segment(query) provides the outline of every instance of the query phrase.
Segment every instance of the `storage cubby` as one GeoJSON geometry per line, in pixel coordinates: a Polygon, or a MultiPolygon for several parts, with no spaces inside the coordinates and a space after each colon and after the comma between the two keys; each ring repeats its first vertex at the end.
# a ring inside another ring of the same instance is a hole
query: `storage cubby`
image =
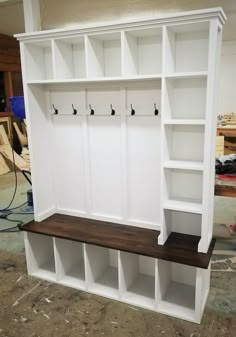
{"type": "Polygon", "coordinates": [[[165,313],[169,315],[188,320],[193,321],[195,320],[195,303],[196,281],[196,272],[197,268],[175,263],[166,261],[158,260],[158,291],[159,289],[158,311],[165,313]]]}
{"type": "Polygon", "coordinates": [[[164,208],[169,209],[191,212],[196,213],[201,213],[202,209],[202,202],[203,180],[203,176],[201,172],[192,170],[170,169],[165,169],[164,176],[164,208]]]}
{"type": "Polygon", "coordinates": [[[164,122],[170,120],[189,120],[190,123],[195,121],[200,122],[205,119],[206,109],[206,98],[207,80],[204,76],[203,78],[190,78],[166,79],[166,84],[164,93],[166,101],[165,102],[164,122]]]}
{"type": "Polygon", "coordinates": [[[155,309],[155,258],[147,257],[130,253],[122,252],[120,253],[121,259],[121,296],[122,300],[128,303],[144,307],[150,309],[155,309]]]}
{"type": "Polygon", "coordinates": [[[55,265],[54,252],[53,238],[47,236],[31,233],[26,233],[26,252],[28,260],[28,269],[30,274],[37,277],[51,281],[56,281],[55,265]]]}
{"type": "Polygon", "coordinates": [[[86,73],[85,50],[85,44],[84,37],[80,37],[76,38],[66,38],[58,40],[55,40],[54,44],[55,52],[55,79],[68,79],[73,78],[77,79],[86,77],[86,73]]]}
{"type": "Polygon", "coordinates": [[[53,72],[52,49],[52,43],[50,39],[45,41],[41,41],[29,43],[26,43],[24,47],[25,52],[26,72],[26,80],[44,80],[53,79],[54,75],[53,72]]]}
{"type": "Polygon", "coordinates": [[[87,47],[86,52],[88,77],[108,77],[121,76],[121,33],[111,33],[109,34],[99,34],[88,36],[87,41],[87,47]]]}
{"type": "Polygon", "coordinates": [[[209,22],[199,22],[201,23],[196,23],[177,25],[169,26],[167,27],[166,42],[166,52],[165,69],[166,73],[193,72],[208,71],[209,33],[209,22]]]}
{"type": "Polygon", "coordinates": [[[118,299],[119,294],[118,277],[118,251],[106,248],[90,245],[86,244],[86,263],[87,269],[86,273],[88,290],[92,292],[106,296],[112,298],[118,299]]]}
{"type": "Polygon", "coordinates": [[[123,53],[124,67],[124,76],[133,75],[149,75],[160,74],[162,71],[162,28],[158,27],[152,29],[134,30],[126,31],[124,34],[124,49],[123,53]]]}
{"type": "Polygon", "coordinates": [[[56,263],[57,281],[65,285],[72,286],[70,287],[81,289],[85,289],[85,276],[84,253],[84,244],[68,240],[56,238],[55,240],[56,254],[56,263]]]}
{"type": "Polygon", "coordinates": [[[198,125],[164,125],[164,161],[181,162],[183,166],[186,166],[186,168],[191,164],[195,164],[202,168],[202,164],[204,159],[204,146],[205,130],[204,126],[198,125]]]}
{"type": "Polygon", "coordinates": [[[164,212],[164,218],[163,220],[167,229],[169,233],[174,232],[185,234],[200,236],[201,236],[202,215],[188,212],[170,210],[165,209],[164,212]]]}

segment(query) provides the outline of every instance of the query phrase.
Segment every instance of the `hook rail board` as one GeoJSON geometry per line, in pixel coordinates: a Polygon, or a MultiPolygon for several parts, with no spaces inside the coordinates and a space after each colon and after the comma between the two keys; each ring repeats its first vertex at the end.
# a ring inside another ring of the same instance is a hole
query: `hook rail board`
{"type": "Polygon", "coordinates": [[[213,8],[148,19],[125,22],[114,22],[107,25],[91,26],[35,32],[17,35],[20,45],[32,175],[35,221],[23,227],[25,240],[28,271],[31,275],[180,318],[199,323],[205,307],[210,285],[210,259],[214,244],[212,237],[213,225],[215,154],[215,137],[219,75],[218,73],[222,32],[226,18],[221,8],[213,8]]]}

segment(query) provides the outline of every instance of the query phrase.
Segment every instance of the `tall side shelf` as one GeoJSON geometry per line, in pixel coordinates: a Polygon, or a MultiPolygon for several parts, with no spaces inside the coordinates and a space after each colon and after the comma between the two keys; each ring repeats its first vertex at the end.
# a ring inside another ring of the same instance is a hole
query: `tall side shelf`
{"type": "Polygon", "coordinates": [[[28,270],[31,275],[108,297],[194,322],[200,322],[209,290],[210,271],[209,264],[214,244],[212,237],[214,182],[214,157],[217,102],[218,70],[222,31],[226,18],[221,7],[138,21],[113,23],[106,26],[93,26],[16,35],[20,45],[31,160],[35,221],[24,227],[28,270]],[[88,230],[92,236],[88,240],[88,230]]]}

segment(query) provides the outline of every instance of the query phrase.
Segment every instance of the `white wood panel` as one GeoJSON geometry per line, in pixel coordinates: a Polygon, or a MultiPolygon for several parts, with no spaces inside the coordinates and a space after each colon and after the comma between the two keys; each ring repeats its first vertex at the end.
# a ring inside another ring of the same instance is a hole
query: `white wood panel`
{"type": "Polygon", "coordinates": [[[92,215],[105,216],[117,218],[122,218],[121,191],[121,160],[120,117],[112,116],[113,117],[95,116],[88,116],[88,136],[90,169],[92,215]]]}
{"type": "Polygon", "coordinates": [[[66,210],[77,211],[82,213],[87,211],[85,204],[85,175],[84,171],[82,149],[83,149],[81,117],[79,116],[64,116],[57,115],[52,116],[53,126],[53,172],[55,195],[57,202],[57,207],[61,210],[66,210]]]}
{"type": "Polygon", "coordinates": [[[128,171],[128,213],[129,220],[146,223],[159,224],[160,218],[159,210],[160,196],[160,124],[160,120],[157,116],[151,117],[132,117],[128,117],[127,126],[127,149],[128,171]]]}
{"type": "Polygon", "coordinates": [[[107,116],[111,115],[111,105],[114,110],[116,115],[121,115],[122,112],[121,107],[121,98],[120,87],[107,86],[103,88],[99,87],[87,88],[86,93],[86,104],[87,114],[90,114],[90,105],[93,110],[95,115],[107,115],[107,116]]]}
{"type": "Polygon", "coordinates": [[[83,93],[79,87],[73,86],[74,87],[70,86],[64,87],[66,86],[63,87],[50,89],[50,113],[54,115],[55,109],[54,111],[53,105],[58,110],[58,114],[61,115],[73,115],[74,110],[73,109],[72,104],[77,111],[77,114],[81,115],[84,110],[84,104],[83,93]]]}

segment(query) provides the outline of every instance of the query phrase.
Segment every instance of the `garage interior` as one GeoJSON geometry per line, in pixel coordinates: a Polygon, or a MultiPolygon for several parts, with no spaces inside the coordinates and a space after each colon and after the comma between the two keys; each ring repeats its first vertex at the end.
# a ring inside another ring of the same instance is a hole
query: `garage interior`
{"type": "MultiPolygon", "coordinates": [[[[0,126],[0,171],[0,273],[1,285],[0,336],[76,336],[138,336],[142,337],[167,336],[187,336],[191,337],[210,336],[235,336],[236,330],[236,298],[235,294],[236,276],[236,230],[235,197],[236,185],[234,179],[217,174],[215,180],[214,217],[213,236],[216,242],[211,259],[211,276],[210,291],[203,317],[200,325],[120,302],[46,281],[27,275],[23,234],[18,227],[28,223],[34,219],[32,202],[30,168],[27,131],[27,121],[12,111],[10,96],[23,96],[19,44],[12,35],[25,32],[23,5],[28,6],[31,1],[10,1],[0,1],[0,67],[1,99],[0,126]]],[[[168,2],[151,0],[143,2],[131,0],[127,1],[104,0],[100,2],[91,1],[85,4],[71,0],[66,2],[53,0],[47,1],[38,1],[40,12],[40,26],[42,30],[68,28],[83,25],[109,24],[114,21],[126,21],[168,16],[169,14],[221,6],[228,18],[223,30],[223,40],[221,52],[221,60],[218,125],[216,130],[217,138],[215,157],[219,157],[236,153],[235,136],[236,129],[234,83],[236,68],[235,56],[236,44],[236,6],[234,1],[187,1],[177,0],[168,2]]],[[[32,29],[32,20],[26,20],[26,29],[32,29]]],[[[44,131],[40,130],[43,138],[44,131]]]]}

